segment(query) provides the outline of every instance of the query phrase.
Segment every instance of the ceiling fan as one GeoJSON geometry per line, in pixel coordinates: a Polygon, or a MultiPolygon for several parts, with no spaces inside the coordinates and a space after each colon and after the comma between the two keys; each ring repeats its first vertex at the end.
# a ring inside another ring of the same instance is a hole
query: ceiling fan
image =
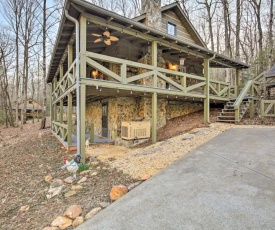
{"type": "Polygon", "coordinates": [[[92,34],[93,36],[100,37],[98,38],[93,42],[95,43],[99,43],[97,42],[105,41],[103,42],[107,45],[111,45],[112,40],[113,41],[117,41],[120,39],[114,36],[111,36],[111,35],[109,31],[104,31],[106,32],[102,32],[104,33],[100,35],[101,34],[92,34]]]}

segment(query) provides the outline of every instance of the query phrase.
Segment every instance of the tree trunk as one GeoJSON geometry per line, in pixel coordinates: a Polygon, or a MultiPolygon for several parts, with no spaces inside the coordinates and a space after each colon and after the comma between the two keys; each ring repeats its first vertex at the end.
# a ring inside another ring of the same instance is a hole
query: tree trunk
{"type": "Polygon", "coordinates": [[[43,0],[43,76],[42,80],[43,84],[43,117],[41,121],[41,129],[45,129],[46,127],[46,106],[47,102],[46,87],[46,22],[47,24],[46,17],[46,0],[43,0]]]}
{"type": "Polygon", "coordinates": [[[240,12],[241,6],[241,1],[239,0],[237,0],[236,3],[237,12],[236,17],[236,52],[235,56],[236,54],[236,59],[239,60],[240,60],[240,30],[241,16],[240,12]]]}
{"type": "Polygon", "coordinates": [[[268,58],[269,64],[269,68],[271,68],[273,63],[274,61],[275,63],[275,58],[273,56],[273,51],[274,47],[272,46],[274,46],[273,41],[273,30],[274,14],[274,1],[272,0],[270,0],[270,8],[269,25],[269,32],[268,30],[269,38],[268,40],[269,44],[269,54],[268,58]]]}

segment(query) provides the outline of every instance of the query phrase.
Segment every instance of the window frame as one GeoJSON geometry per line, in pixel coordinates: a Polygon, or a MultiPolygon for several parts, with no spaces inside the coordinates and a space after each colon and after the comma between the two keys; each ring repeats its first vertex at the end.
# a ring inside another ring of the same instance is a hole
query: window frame
{"type": "Polygon", "coordinates": [[[167,28],[167,34],[173,36],[177,36],[177,27],[176,23],[170,22],[172,21],[167,21],[166,30],[167,28]],[[169,34],[168,28],[170,24],[171,25],[174,26],[175,30],[175,34],[171,35],[173,34],[169,34]]]}

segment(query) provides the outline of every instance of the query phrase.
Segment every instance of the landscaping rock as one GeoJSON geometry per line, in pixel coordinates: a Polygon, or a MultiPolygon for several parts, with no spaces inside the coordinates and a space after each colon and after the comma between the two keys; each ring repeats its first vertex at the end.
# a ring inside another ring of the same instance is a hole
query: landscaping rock
{"type": "Polygon", "coordinates": [[[85,182],[87,179],[87,177],[85,177],[81,178],[78,182],[79,184],[85,182]]]}
{"type": "Polygon", "coordinates": [[[78,174],[83,175],[90,173],[92,171],[90,170],[87,170],[83,171],[78,174]]]}
{"type": "Polygon", "coordinates": [[[59,228],[57,227],[44,227],[43,230],[59,230],[59,228]]]}
{"type": "Polygon", "coordinates": [[[90,175],[93,176],[99,175],[98,174],[98,172],[94,172],[90,175]]]}
{"type": "Polygon", "coordinates": [[[84,218],[81,216],[78,217],[74,220],[72,224],[73,228],[74,228],[80,225],[84,222],[84,218]]]}
{"type": "Polygon", "coordinates": [[[45,178],[45,181],[49,183],[50,181],[51,183],[52,177],[51,175],[47,175],[45,178]]]}
{"type": "Polygon", "coordinates": [[[67,217],[71,219],[75,219],[82,214],[82,209],[80,205],[72,205],[64,212],[63,216],[67,217]]]}
{"type": "Polygon", "coordinates": [[[29,211],[29,205],[24,205],[26,206],[21,206],[19,210],[20,211],[29,211]]]}
{"type": "Polygon", "coordinates": [[[95,169],[100,170],[102,168],[99,166],[95,169]]]}
{"type": "Polygon", "coordinates": [[[59,187],[63,185],[64,184],[62,180],[61,179],[57,179],[57,178],[53,180],[50,186],[52,188],[59,187]]]}
{"type": "Polygon", "coordinates": [[[182,140],[190,140],[194,138],[194,135],[187,135],[183,137],[182,140]]]}
{"type": "Polygon", "coordinates": [[[59,227],[61,229],[66,229],[68,227],[72,225],[72,220],[66,217],[60,216],[58,216],[52,223],[51,225],[54,227],[59,227]]]}
{"type": "Polygon", "coordinates": [[[92,209],[90,212],[85,215],[85,220],[89,219],[93,217],[95,215],[100,211],[103,209],[101,207],[97,207],[97,208],[92,209]]]}
{"type": "Polygon", "coordinates": [[[58,195],[62,191],[62,187],[64,186],[60,186],[58,187],[52,187],[54,188],[50,187],[49,191],[48,189],[48,194],[46,195],[47,199],[49,199],[53,197],[58,195]]]}
{"type": "Polygon", "coordinates": [[[71,176],[69,177],[68,177],[65,179],[64,180],[65,183],[72,184],[75,179],[75,178],[71,176]]]}
{"type": "Polygon", "coordinates": [[[110,193],[110,198],[112,201],[116,201],[117,200],[123,196],[128,192],[128,188],[126,186],[122,185],[116,185],[118,186],[113,186],[110,193]]]}
{"type": "Polygon", "coordinates": [[[104,209],[105,208],[111,204],[108,202],[101,202],[99,205],[100,207],[104,209]]]}
{"type": "Polygon", "coordinates": [[[99,165],[99,162],[98,161],[94,161],[89,164],[94,167],[95,167],[99,165]]]}
{"type": "Polygon", "coordinates": [[[73,190],[79,190],[83,188],[83,186],[79,185],[74,185],[70,188],[73,190]]]}
{"type": "Polygon", "coordinates": [[[68,191],[67,194],[66,192],[64,196],[67,198],[73,196],[77,194],[76,191],[72,190],[68,191]]]}
{"type": "Polygon", "coordinates": [[[141,183],[139,182],[135,182],[137,183],[130,184],[128,187],[128,191],[130,191],[136,187],[141,183]]]}
{"type": "Polygon", "coordinates": [[[143,181],[148,180],[151,176],[146,174],[142,176],[141,176],[140,180],[143,181]]]}

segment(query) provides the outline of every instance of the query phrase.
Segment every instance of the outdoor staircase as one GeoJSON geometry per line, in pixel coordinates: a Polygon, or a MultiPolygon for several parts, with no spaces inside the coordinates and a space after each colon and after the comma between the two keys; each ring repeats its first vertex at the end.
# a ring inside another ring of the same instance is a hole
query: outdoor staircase
{"type": "Polygon", "coordinates": [[[235,106],[236,98],[233,98],[228,101],[225,105],[224,108],[220,114],[217,118],[217,121],[220,122],[239,122],[242,118],[246,112],[249,107],[253,97],[244,97],[239,106],[239,120],[236,120],[235,117],[236,109],[234,108],[235,106]]]}

